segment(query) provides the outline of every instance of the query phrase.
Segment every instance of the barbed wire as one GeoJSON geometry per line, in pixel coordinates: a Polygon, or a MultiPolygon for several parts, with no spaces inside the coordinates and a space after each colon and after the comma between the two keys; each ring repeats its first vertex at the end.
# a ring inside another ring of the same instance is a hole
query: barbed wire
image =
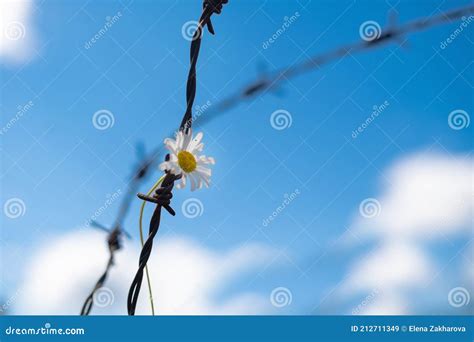
{"type": "Polygon", "coordinates": [[[111,268],[114,264],[115,260],[115,253],[122,248],[121,240],[124,235],[128,235],[123,228],[123,222],[130,208],[131,204],[134,199],[140,184],[146,177],[151,167],[155,162],[159,154],[159,150],[156,150],[148,156],[145,155],[139,162],[133,173],[129,182],[127,185],[127,192],[122,201],[115,220],[110,230],[96,222],[92,221],[92,225],[108,232],[107,239],[107,243],[109,254],[109,258],[104,271],[97,281],[89,295],[87,297],[81,309],[81,315],[89,315],[93,307],[95,295],[99,289],[103,287],[111,268]]]}
{"type": "MultiPolygon", "coordinates": [[[[358,53],[382,47],[391,42],[400,42],[407,36],[432,27],[453,22],[474,13],[474,5],[464,7],[436,15],[416,19],[406,24],[397,26],[392,23],[371,39],[358,41],[311,57],[304,61],[294,65],[273,70],[260,76],[229,97],[225,98],[199,116],[193,118],[192,109],[196,93],[196,66],[200,48],[202,35],[202,28],[206,25],[210,33],[215,34],[210,18],[213,13],[219,14],[227,0],[206,0],[203,4],[203,12],[191,44],[190,56],[191,64],[188,76],[186,92],[187,107],[179,129],[184,130],[190,129],[194,121],[201,126],[211,121],[220,115],[244,102],[275,89],[282,83],[296,77],[348,56],[353,53],[358,53]]],[[[128,315],[134,315],[143,278],[143,273],[151,253],[153,244],[153,240],[159,228],[161,216],[161,208],[165,208],[173,217],[176,213],[170,206],[174,182],[180,177],[167,172],[160,188],[151,196],[138,194],[139,198],[156,204],[150,223],[148,237],[143,246],[140,256],[138,269],[129,291],[127,302],[128,315]]],[[[107,239],[109,250],[109,258],[106,268],[83,305],[81,315],[88,315],[92,309],[95,292],[102,287],[114,262],[115,252],[121,248],[120,239],[124,232],[121,227],[140,182],[144,177],[151,165],[162,156],[164,149],[160,146],[148,157],[143,159],[130,184],[128,193],[122,204],[113,229],[109,231],[107,239]]]]}
{"type": "MultiPolygon", "coordinates": [[[[396,26],[393,19],[385,29],[381,28],[379,34],[368,40],[362,39],[355,43],[345,45],[317,55],[313,56],[298,64],[269,71],[250,82],[240,90],[195,116],[190,118],[198,126],[203,126],[241,103],[252,99],[260,95],[262,96],[276,88],[283,82],[312,71],[330,63],[341,59],[355,52],[361,52],[379,48],[393,42],[397,42],[401,43],[403,38],[423,30],[436,26],[457,21],[467,16],[474,14],[474,4],[437,15],[419,18],[405,24],[396,26]]],[[[161,145],[158,150],[163,153],[164,149],[161,145]]]]}
{"type": "MultiPolygon", "coordinates": [[[[144,273],[148,261],[152,250],[154,238],[158,231],[160,225],[161,215],[161,209],[164,208],[170,215],[174,216],[175,212],[170,206],[174,182],[182,177],[179,175],[175,175],[170,172],[165,172],[164,178],[160,186],[151,197],[143,194],[137,194],[140,199],[157,204],[149,224],[149,233],[140,253],[138,269],[130,287],[127,300],[127,309],[129,315],[134,315],[135,313],[144,273]]],[[[203,28],[205,25],[210,33],[215,34],[211,20],[211,16],[215,13],[220,14],[222,10],[223,4],[228,3],[228,0],[204,0],[203,5],[203,10],[196,29],[192,39],[190,50],[190,67],[187,80],[186,95],[186,102],[187,106],[181,122],[179,130],[185,132],[191,129],[193,120],[192,113],[193,106],[196,93],[196,67],[200,50],[203,28]]],[[[166,155],[166,160],[170,157],[166,155]]]]}
{"type": "Polygon", "coordinates": [[[382,47],[391,42],[400,42],[407,36],[432,27],[456,21],[474,13],[474,5],[468,6],[446,12],[438,15],[434,15],[417,19],[402,25],[397,26],[392,22],[385,28],[372,37],[361,37],[361,41],[336,48],[325,53],[319,54],[309,58],[299,63],[286,67],[267,72],[245,86],[240,90],[219,102],[207,111],[205,116],[200,115],[196,125],[204,125],[225,112],[237,106],[242,102],[247,101],[260,95],[264,95],[269,91],[275,89],[282,83],[296,77],[309,72],[353,54],[382,47]]]}

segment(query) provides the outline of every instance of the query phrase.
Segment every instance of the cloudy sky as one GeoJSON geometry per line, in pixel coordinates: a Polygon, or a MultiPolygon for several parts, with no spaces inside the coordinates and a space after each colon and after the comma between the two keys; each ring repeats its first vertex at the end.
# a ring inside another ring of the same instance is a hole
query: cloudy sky
{"type": "MultiPolygon", "coordinates": [[[[472,217],[473,209],[472,102],[473,17],[469,17],[409,37],[378,50],[350,54],[344,59],[288,81],[258,99],[246,102],[202,125],[206,154],[216,157],[211,189],[195,192],[176,190],[172,203],[178,216],[164,215],[149,264],[157,312],[165,314],[462,314],[472,311],[473,271],[472,217]]],[[[2,207],[0,299],[3,311],[15,314],[76,314],[107,262],[106,234],[85,225],[92,218],[110,227],[127,190],[128,177],[137,161],[137,143],[153,150],[178,126],[184,109],[189,47],[188,35],[202,5],[188,1],[50,2],[27,0],[0,2],[1,142],[2,153],[1,192],[2,207]]],[[[222,14],[214,18],[215,37],[205,32],[199,64],[196,109],[204,118],[218,102],[268,70],[301,62],[313,55],[365,38],[367,25],[376,30],[386,25],[390,13],[396,14],[399,23],[430,15],[439,15],[470,2],[433,0],[420,2],[360,1],[323,2],[307,1],[245,1],[226,5],[222,14]]],[[[125,314],[128,288],[136,270],[140,248],[137,224],[140,202],[135,199],[124,224],[132,239],[126,239],[105,287],[97,295],[93,314],[125,314]]],[[[156,167],[139,189],[144,193],[161,174],[156,167]]],[[[150,314],[145,284],[137,313],[150,314]]]]}

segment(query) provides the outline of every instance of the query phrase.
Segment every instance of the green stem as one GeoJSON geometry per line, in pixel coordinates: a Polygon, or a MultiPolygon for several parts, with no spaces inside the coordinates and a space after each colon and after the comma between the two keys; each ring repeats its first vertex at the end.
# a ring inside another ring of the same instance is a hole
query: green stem
{"type": "MultiPolygon", "coordinates": [[[[154,316],[155,314],[152,289],[150,275],[149,276],[148,266],[145,266],[145,271],[146,275],[149,294],[149,298],[151,307],[152,315],[154,316]]],[[[144,243],[143,226],[142,224],[144,209],[147,202],[143,201],[141,205],[139,219],[139,229],[141,244],[143,248],[144,243]]],[[[161,176],[158,180],[149,191],[148,190],[147,196],[151,196],[155,190],[159,187],[163,180],[165,176],[165,175],[161,176]]]]}

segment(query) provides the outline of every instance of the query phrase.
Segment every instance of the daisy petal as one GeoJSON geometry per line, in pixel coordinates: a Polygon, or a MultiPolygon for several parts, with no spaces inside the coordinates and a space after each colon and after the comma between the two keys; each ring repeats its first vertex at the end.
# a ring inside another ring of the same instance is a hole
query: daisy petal
{"type": "Polygon", "coordinates": [[[182,150],[188,150],[188,147],[192,139],[192,130],[190,129],[186,131],[188,132],[186,133],[184,133],[183,136],[183,145],[181,147],[182,150]]]}
{"type": "Polygon", "coordinates": [[[184,173],[180,181],[177,185],[178,190],[179,189],[183,189],[185,187],[186,183],[186,176],[184,173]]]}
{"type": "Polygon", "coordinates": [[[170,163],[165,161],[165,162],[160,163],[159,167],[161,171],[164,171],[169,170],[171,165],[170,164],[170,163]]]}
{"type": "Polygon", "coordinates": [[[196,181],[194,176],[191,172],[191,174],[188,174],[189,178],[190,178],[191,186],[191,191],[194,191],[196,188],[196,181]]]}
{"type": "Polygon", "coordinates": [[[176,134],[176,141],[177,151],[182,150],[183,143],[184,139],[183,133],[184,132],[180,131],[176,134]]]}
{"type": "Polygon", "coordinates": [[[175,139],[167,138],[164,142],[167,149],[169,150],[168,159],[160,164],[159,167],[161,170],[169,172],[175,175],[182,175],[181,181],[176,183],[176,187],[181,189],[185,187],[186,183],[190,183],[191,192],[204,186],[209,187],[211,174],[211,169],[203,165],[215,164],[214,158],[199,154],[204,149],[203,138],[203,133],[199,132],[193,139],[192,130],[190,129],[185,131],[178,131],[175,136],[175,139]],[[188,173],[183,170],[180,164],[181,163],[185,162],[177,157],[183,151],[189,152],[195,160],[197,165],[188,173]]]}
{"type": "Polygon", "coordinates": [[[177,147],[176,142],[175,140],[170,138],[166,138],[164,141],[165,147],[171,152],[176,154],[177,152],[177,147]]]}
{"type": "Polygon", "coordinates": [[[210,157],[207,157],[203,155],[198,157],[198,164],[209,164],[214,165],[215,163],[215,162],[214,158],[210,157]]]}
{"type": "Polygon", "coordinates": [[[207,177],[211,177],[211,169],[207,168],[208,167],[198,166],[196,170],[201,174],[207,177]]]}
{"type": "Polygon", "coordinates": [[[190,143],[187,150],[192,153],[193,153],[196,151],[201,151],[204,145],[201,142],[203,137],[203,133],[201,132],[199,132],[196,136],[190,143]]]}
{"type": "Polygon", "coordinates": [[[197,174],[199,175],[200,179],[204,184],[208,189],[210,185],[209,176],[208,176],[200,171],[198,169],[197,174]]]}

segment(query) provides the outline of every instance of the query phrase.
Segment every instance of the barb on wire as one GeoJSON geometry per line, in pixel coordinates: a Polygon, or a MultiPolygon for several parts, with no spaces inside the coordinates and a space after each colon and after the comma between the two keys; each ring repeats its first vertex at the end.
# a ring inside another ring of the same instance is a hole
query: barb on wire
{"type": "Polygon", "coordinates": [[[256,79],[239,91],[217,103],[215,107],[207,112],[205,118],[200,118],[198,122],[200,126],[210,121],[220,114],[236,106],[242,102],[249,100],[276,88],[282,83],[303,74],[319,68],[324,65],[341,59],[348,56],[349,54],[358,53],[368,50],[381,47],[393,41],[400,41],[409,35],[439,25],[452,22],[467,16],[474,14],[474,4],[440,14],[422,18],[397,26],[393,21],[377,35],[370,39],[366,40],[362,39],[355,43],[346,45],[312,57],[302,62],[285,68],[277,69],[256,79]]]}
{"type": "Polygon", "coordinates": [[[127,192],[121,204],[115,221],[111,229],[108,229],[93,220],[92,225],[100,229],[108,232],[107,242],[109,253],[109,258],[104,271],[95,284],[91,292],[87,297],[81,309],[81,315],[89,315],[93,306],[96,293],[101,287],[103,287],[111,268],[114,264],[116,251],[121,250],[121,239],[122,235],[130,236],[123,228],[123,222],[129,210],[131,203],[135,197],[135,194],[139,186],[156,160],[157,155],[161,151],[157,150],[147,156],[143,156],[133,173],[129,183],[127,192]]]}
{"type": "MultiPolygon", "coordinates": [[[[135,313],[144,273],[148,261],[151,254],[154,238],[158,231],[160,225],[161,215],[161,209],[164,208],[170,214],[174,216],[175,212],[170,206],[174,182],[181,178],[181,174],[177,176],[167,171],[160,186],[151,197],[143,194],[138,194],[139,198],[156,204],[150,223],[148,236],[142,248],[139,259],[139,264],[138,269],[130,287],[127,300],[127,309],[129,315],[134,315],[135,313]]],[[[205,0],[203,3],[203,10],[196,30],[191,43],[190,54],[190,67],[187,80],[186,93],[186,109],[181,122],[179,130],[185,132],[191,129],[192,125],[192,109],[196,93],[196,67],[200,49],[203,29],[205,25],[210,33],[214,35],[214,29],[211,21],[211,17],[214,13],[220,14],[223,6],[229,0],[205,0]]]]}

